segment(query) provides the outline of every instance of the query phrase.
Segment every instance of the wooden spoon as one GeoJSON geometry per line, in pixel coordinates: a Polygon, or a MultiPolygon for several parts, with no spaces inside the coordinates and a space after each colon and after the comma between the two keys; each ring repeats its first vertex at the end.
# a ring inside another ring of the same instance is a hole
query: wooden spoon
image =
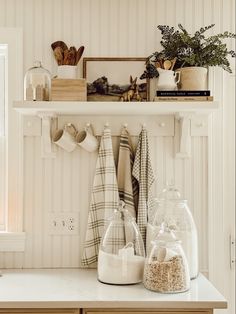
{"type": "Polygon", "coordinates": [[[56,47],[53,51],[54,55],[58,65],[62,65],[63,63],[63,57],[64,59],[63,54],[63,52],[62,48],[58,46],[59,47],[56,47]]]}
{"type": "Polygon", "coordinates": [[[65,50],[64,51],[64,56],[63,65],[69,65],[70,63],[68,62],[70,62],[69,58],[70,58],[69,54],[69,50],[67,49],[65,50]]]}
{"type": "Polygon", "coordinates": [[[171,61],[172,65],[171,66],[171,70],[173,70],[175,64],[177,59],[177,57],[176,57],[172,60],[171,61]]]}
{"type": "Polygon", "coordinates": [[[71,56],[70,59],[70,65],[76,65],[76,59],[77,51],[75,47],[73,46],[71,47],[70,47],[69,51],[71,56]]]}
{"type": "Polygon", "coordinates": [[[171,68],[172,64],[170,60],[165,60],[163,65],[165,70],[169,70],[171,68]]]}
{"type": "Polygon", "coordinates": [[[161,59],[159,59],[160,67],[163,68],[163,60],[161,59]]]}
{"type": "Polygon", "coordinates": [[[82,55],[84,51],[84,46],[81,46],[78,50],[76,56],[76,60],[75,64],[77,65],[82,56],[82,55]]]}
{"type": "Polygon", "coordinates": [[[54,51],[56,49],[54,48],[61,47],[63,51],[69,48],[67,46],[63,41],[57,41],[53,43],[52,42],[51,46],[54,51]]]}
{"type": "Polygon", "coordinates": [[[158,62],[155,62],[156,69],[157,68],[161,68],[160,62],[156,61],[158,62]]]}

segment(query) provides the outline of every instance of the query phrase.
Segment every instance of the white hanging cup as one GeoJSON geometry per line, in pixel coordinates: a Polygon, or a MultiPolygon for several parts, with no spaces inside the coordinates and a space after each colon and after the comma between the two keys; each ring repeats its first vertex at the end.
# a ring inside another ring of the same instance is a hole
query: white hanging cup
{"type": "Polygon", "coordinates": [[[92,126],[89,124],[88,124],[83,131],[77,133],[76,137],[75,139],[77,144],[87,151],[89,152],[93,152],[97,150],[98,148],[98,141],[94,134],[92,126]],[[92,132],[89,132],[89,128],[90,130],[92,132]]]}
{"type": "Polygon", "coordinates": [[[76,143],[75,138],[77,132],[76,129],[73,124],[69,123],[64,126],[64,129],[59,129],[55,131],[52,138],[53,142],[68,152],[72,152],[76,147],[76,143]]]}

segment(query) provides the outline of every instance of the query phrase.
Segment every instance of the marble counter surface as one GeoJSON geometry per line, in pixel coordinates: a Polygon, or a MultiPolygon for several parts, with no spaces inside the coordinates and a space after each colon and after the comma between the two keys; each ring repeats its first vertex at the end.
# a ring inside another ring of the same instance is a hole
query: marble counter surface
{"type": "Polygon", "coordinates": [[[103,284],[97,281],[96,270],[70,269],[39,269],[31,270],[5,270],[0,278],[0,308],[127,308],[140,308],[151,309],[170,308],[184,308],[188,309],[201,308],[227,308],[227,301],[201,273],[197,279],[191,281],[191,289],[187,292],[175,294],[162,294],[146,290],[142,284],[122,286],[109,285],[103,284]]]}

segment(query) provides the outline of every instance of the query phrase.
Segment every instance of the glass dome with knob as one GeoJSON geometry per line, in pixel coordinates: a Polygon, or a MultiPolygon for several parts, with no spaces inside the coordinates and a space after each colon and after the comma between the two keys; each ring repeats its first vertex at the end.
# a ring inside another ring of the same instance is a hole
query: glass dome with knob
{"type": "Polygon", "coordinates": [[[40,61],[34,61],[34,66],[29,69],[26,73],[24,79],[24,100],[33,101],[49,101],[51,98],[51,75],[49,71],[44,68],[43,67],[40,61]]]}
{"type": "Polygon", "coordinates": [[[125,208],[125,203],[120,201],[119,207],[113,214],[108,223],[102,238],[101,241],[98,257],[98,281],[105,283],[119,285],[141,283],[143,276],[143,272],[145,257],[145,252],[142,237],[134,218],[132,216],[125,208]]]}
{"type": "Polygon", "coordinates": [[[199,270],[198,261],[198,240],[197,229],[191,212],[188,206],[187,200],[182,200],[180,193],[173,185],[168,185],[160,194],[158,198],[152,200],[152,209],[155,213],[154,218],[152,222],[148,224],[147,229],[147,251],[149,254],[151,247],[151,243],[157,236],[161,228],[162,223],[165,222],[169,228],[173,231],[177,238],[182,241],[182,246],[186,256],[189,267],[190,277],[192,279],[197,278],[199,270]]]}

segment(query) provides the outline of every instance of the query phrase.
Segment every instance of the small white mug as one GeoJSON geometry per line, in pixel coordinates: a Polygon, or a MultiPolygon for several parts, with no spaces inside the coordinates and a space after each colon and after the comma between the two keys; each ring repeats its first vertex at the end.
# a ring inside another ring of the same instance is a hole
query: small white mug
{"type": "Polygon", "coordinates": [[[76,143],[84,149],[89,152],[93,152],[97,150],[98,148],[98,141],[94,134],[92,127],[90,124],[88,124],[85,129],[77,133],[76,138],[75,136],[76,143]],[[89,128],[92,131],[90,132],[89,133],[89,128]]]}
{"type": "Polygon", "coordinates": [[[68,124],[64,126],[64,129],[59,129],[55,131],[52,138],[53,142],[68,152],[71,152],[77,147],[75,139],[76,131],[75,127],[71,124],[68,124]]]}

